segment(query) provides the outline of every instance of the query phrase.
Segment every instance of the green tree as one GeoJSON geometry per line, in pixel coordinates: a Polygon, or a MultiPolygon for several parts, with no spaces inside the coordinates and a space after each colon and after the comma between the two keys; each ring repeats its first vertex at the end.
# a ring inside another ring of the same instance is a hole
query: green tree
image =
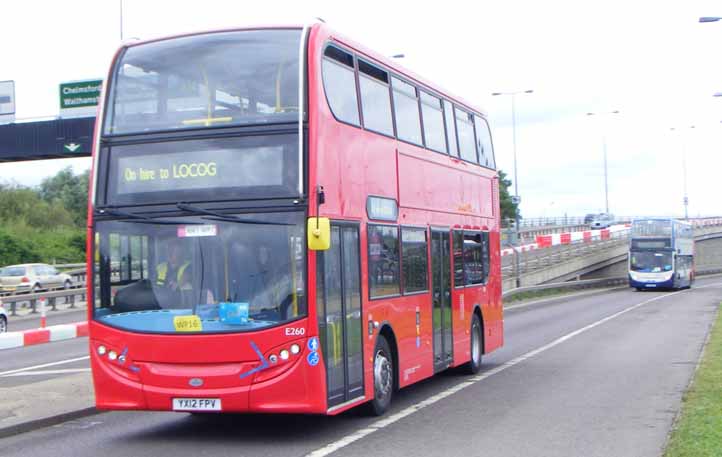
{"type": "Polygon", "coordinates": [[[83,226],[87,218],[88,189],[89,173],[89,169],[76,175],[70,165],[53,176],[43,180],[40,186],[39,194],[42,199],[49,204],[55,206],[62,205],[71,213],[73,220],[77,226],[83,226]]]}
{"type": "Polygon", "coordinates": [[[40,257],[32,245],[30,241],[0,228],[0,267],[7,265],[20,263],[35,262],[39,261],[40,257]]]}
{"type": "Polygon", "coordinates": [[[515,219],[515,213],[518,205],[512,202],[512,197],[509,191],[512,181],[508,179],[506,173],[501,170],[498,171],[499,179],[500,205],[501,209],[501,217],[502,221],[515,219]]]}

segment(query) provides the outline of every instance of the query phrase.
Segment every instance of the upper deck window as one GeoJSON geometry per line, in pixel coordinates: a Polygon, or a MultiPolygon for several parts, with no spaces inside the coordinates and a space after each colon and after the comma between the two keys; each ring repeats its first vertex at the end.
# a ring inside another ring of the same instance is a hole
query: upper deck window
{"type": "Polygon", "coordinates": [[[458,138],[460,157],[464,160],[475,163],[477,163],[476,151],[475,147],[474,128],[472,122],[472,116],[468,113],[458,108],[455,108],[456,118],[456,123],[458,134],[458,138]]]}
{"type": "Polygon", "coordinates": [[[449,153],[453,156],[458,156],[457,140],[456,133],[455,124],[453,114],[453,109],[451,103],[445,100],[444,99],[443,103],[446,128],[448,149],[449,153]]]}
{"type": "Polygon", "coordinates": [[[359,59],[359,80],[364,122],[364,127],[371,130],[391,136],[393,135],[393,127],[388,80],[388,73],[359,59]]]}
{"type": "Polygon", "coordinates": [[[360,125],[357,97],[353,58],[351,54],[332,46],[328,46],[324,53],[325,57],[323,63],[323,73],[324,87],[331,110],[338,120],[355,125],[360,125]]]}
{"type": "Polygon", "coordinates": [[[428,148],[438,152],[447,152],[446,147],[446,142],[444,134],[444,123],[441,105],[441,100],[422,91],[421,94],[421,103],[426,144],[428,148]]]}
{"type": "Polygon", "coordinates": [[[276,29],[213,33],[170,39],[129,47],[117,61],[108,99],[104,129],[104,134],[124,134],[218,126],[224,126],[297,121],[299,108],[299,49],[301,37],[301,29],[276,29]]]}
{"type": "Polygon", "coordinates": [[[673,223],[671,219],[649,219],[647,220],[635,220],[632,225],[631,232],[632,237],[671,237],[673,232],[673,223]]]}
{"type": "Polygon", "coordinates": [[[476,135],[477,147],[480,165],[484,166],[488,168],[495,169],[495,161],[489,128],[486,120],[479,116],[474,116],[476,135]]]}
{"type": "Polygon", "coordinates": [[[422,145],[422,140],[419,111],[419,105],[416,88],[411,85],[396,78],[392,78],[392,83],[394,98],[394,106],[398,138],[415,144],[422,145]]]}

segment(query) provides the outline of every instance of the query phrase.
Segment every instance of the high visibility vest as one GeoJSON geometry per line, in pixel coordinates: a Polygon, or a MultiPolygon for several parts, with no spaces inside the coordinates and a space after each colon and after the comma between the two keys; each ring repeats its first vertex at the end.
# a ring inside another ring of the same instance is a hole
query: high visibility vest
{"type": "MultiPolygon", "coordinates": [[[[167,275],[169,268],[168,262],[163,262],[157,266],[156,270],[157,274],[156,283],[159,286],[166,286],[167,275]]],[[[186,261],[179,267],[176,273],[176,284],[181,285],[182,278],[186,268],[190,265],[190,261],[186,261]]]]}

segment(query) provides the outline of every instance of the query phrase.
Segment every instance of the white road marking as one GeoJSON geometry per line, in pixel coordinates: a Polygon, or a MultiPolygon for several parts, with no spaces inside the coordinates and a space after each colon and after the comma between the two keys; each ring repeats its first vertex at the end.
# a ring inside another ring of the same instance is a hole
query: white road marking
{"type": "MultiPolygon", "coordinates": [[[[652,302],[687,292],[695,289],[689,289],[656,296],[611,315],[563,336],[545,345],[526,353],[490,370],[471,378],[437,394],[387,417],[379,420],[367,427],[357,431],[310,453],[305,457],[324,457],[345,447],[414,413],[462,390],[531,358],[536,356],[565,342],[570,339],[620,316],[652,302]]],[[[722,285],[722,282],[698,287],[697,289],[722,285]]]]}
{"type": "Polygon", "coordinates": [[[82,356],[84,357],[79,357],[55,362],[47,363],[39,365],[11,370],[3,372],[0,372],[0,377],[8,375],[25,371],[29,371],[47,367],[61,365],[89,359],[89,356],[82,356]]]}
{"type": "Polygon", "coordinates": [[[77,368],[73,369],[68,369],[48,370],[30,371],[26,371],[1,375],[0,377],[7,377],[30,376],[34,376],[51,375],[73,373],[85,372],[89,372],[92,370],[89,368],[77,368]]]}

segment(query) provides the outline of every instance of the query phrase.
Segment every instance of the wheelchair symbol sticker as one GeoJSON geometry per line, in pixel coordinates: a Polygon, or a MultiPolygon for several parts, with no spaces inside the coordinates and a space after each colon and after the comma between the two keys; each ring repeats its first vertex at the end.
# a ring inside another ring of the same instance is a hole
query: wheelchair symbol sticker
{"type": "Polygon", "coordinates": [[[310,366],[317,366],[320,360],[319,356],[317,352],[310,352],[307,357],[307,361],[310,366]]]}

